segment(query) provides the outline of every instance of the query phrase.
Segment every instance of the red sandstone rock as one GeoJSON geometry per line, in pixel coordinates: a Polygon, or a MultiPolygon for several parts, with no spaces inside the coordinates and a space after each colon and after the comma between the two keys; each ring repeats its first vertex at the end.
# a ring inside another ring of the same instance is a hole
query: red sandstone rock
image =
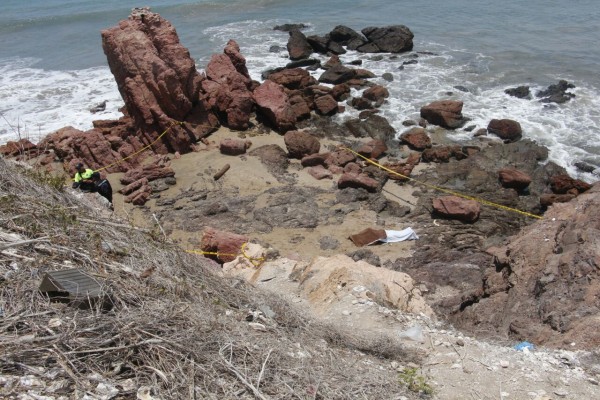
{"type": "Polygon", "coordinates": [[[408,131],[401,134],[400,139],[404,142],[408,144],[413,149],[421,151],[431,147],[431,140],[424,128],[418,127],[414,127],[408,131]]]}
{"type": "Polygon", "coordinates": [[[526,188],[531,182],[531,177],[525,173],[521,171],[511,168],[504,168],[499,171],[499,179],[502,185],[507,188],[513,188],[518,190],[522,190],[526,188]]]}
{"type": "Polygon", "coordinates": [[[325,165],[326,159],[329,157],[330,153],[317,153],[319,154],[314,154],[308,155],[302,158],[301,161],[301,165],[304,167],[309,167],[319,165],[325,165]]]}
{"type": "Polygon", "coordinates": [[[370,192],[376,192],[379,187],[379,182],[365,174],[345,173],[338,179],[338,188],[342,189],[350,187],[351,188],[362,188],[370,192]]]}
{"type": "Polygon", "coordinates": [[[502,139],[512,142],[519,140],[522,136],[522,130],[520,124],[516,121],[508,119],[492,119],[489,123],[487,129],[488,132],[496,135],[502,139]]]}
{"type": "Polygon", "coordinates": [[[480,206],[478,202],[471,200],[455,196],[443,196],[432,200],[433,209],[437,213],[448,218],[461,220],[461,221],[473,223],[479,218],[480,210],[480,206]]]}
{"type": "Polygon", "coordinates": [[[327,95],[315,98],[314,102],[317,113],[321,115],[333,115],[337,113],[338,109],[338,104],[336,100],[329,94],[327,95]]]}
{"type": "Polygon", "coordinates": [[[305,156],[318,153],[320,149],[320,143],[318,139],[307,132],[299,131],[289,131],[284,136],[284,141],[290,158],[294,158],[301,159],[305,156]]]}
{"type": "Polygon", "coordinates": [[[330,170],[332,165],[342,167],[346,165],[347,163],[352,162],[356,160],[356,155],[350,151],[341,149],[343,150],[338,150],[334,152],[330,153],[329,157],[326,160],[326,165],[330,170]]]}
{"type": "Polygon", "coordinates": [[[139,189],[132,193],[124,199],[124,202],[139,206],[144,205],[149,199],[152,192],[152,188],[148,185],[144,183],[139,189]]]}
{"type": "Polygon", "coordinates": [[[311,167],[307,168],[307,172],[316,179],[318,180],[327,179],[332,179],[333,176],[332,172],[326,169],[321,165],[311,167]]]}
{"type": "Polygon", "coordinates": [[[128,196],[142,187],[148,185],[148,180],[147,178],[143,178],[138,180],[131,183],[119,190],[119,193],[124,194],[122,195],[128,196]]]}
{"type": "Polygon", "coordinates": [[[250,117],[254,107],[254,101],[251,90],[252,84],[245,65],[245,60],[239,53],[239,47],[235,41],[230,40],[227,45],[223,54],[213,55],[206,69],[207,81],[202,81],[202,88],[208,95],[208,103],[217,114],[226,116],[225,124],[232,129],[243,130],[248,129],[250,117]]]}
{"type": "Polygon", "coordinates": [[[451,100],[443,100],[439,101],[435,101],[421,108],[420,113],[421,117],[428,121],[429,123],[452,129],[458,128],[464,123],[464,119],[462,113],[463,102],[451,100]]]}
{"type": "Polygon", "coordinates": [[[197,72],[194,61],[186,48],[181,45],[174,26],[157,14],[144,9],[143,13],[133,12],[127,20],[121,21],[117,26],[101,31],[102,45],[110,67],[124,101],[127,114],[132,118],[134,126],[146,136],[148,143],[157,139],[161,133],[170,128],[169,134],[164,136],[154,145],[153,150],[158,153],[177,151],[184,153],[191,151],[191,144],[207,133],[213,131],[217,124],[217,119],[208,109],[206,102],[199,96],[203,77],[197,72]],[[185,123],[172,126],[173,120],[185,123]]]}
{"type": "Polygon", "coordinates": [[[268,80],[270,80],[288,89],[294,90],[297,89],[303,89],[313,85],[317,85],[317,80],[313,77],[312,77],[308,71],[302,68],[293,68],[289,69],[285,69],[281,71],[272,73],[268,76],[268,80]]]}
{"type": "Polygon", "coordinates": [[[125,171],[135,165],[138,160],[146,155],[142,154],[123,160],[126,157],[132,155],[136,150],[136,146],[140,149],[144,147],[139,140],[131,138],[131,143],[125,143],[111,136],[104,136],[99,128],[84,132],[72,127],[65,127],[43,138],[38,145],[41,148],[53,150],[55,154],[59,159],[68,160],[73,160],[77,159],[87,167],[96,170],[96,169],[105,168],[106,172],[120,172],[125,171]]]}
{"type": "Polygon", "coordinates": [[[224,231],[220,231],[210,227],[206,227],[204,231],[201,241],[200,247],[202,251],[209,252],[220,253],[217,255],[207,255],[207,257],[214,259],[221,263],[229,262],[235,259],[235,257],[241,253],[242,247],[249,239],[247,236],[237,234],[224,231]]]}
{"type": "Polygon", "coordinates": [[[221,140],[219,147],[221,153],[228,155],[238,155],[245,154],[247,149],[251,146],[251,142],[248,140],[235,139],[229,138],[221,140]]]}
{"type": "Polygon", "coordinates": [[[365,98],[378,104],[382,104],[385,98],[389,97],[389,91],[384,87],[380,85],[376,85],[372,87],[365,90],[362,95],[365,98]]]}
{"type": "Polygon", "coordinates": [[[358,174],[362,173],[362,169],[360,165],[354,162],[350,162],[344,166],[343,172],[346,173],[354,174],[358,174]]]}
{"type": "Polygon", "coordinates": [[[149,181],[167,177],[172,177],[176,174],[173,169],[169,167],[163,167],[153,164],[144,167],[130,170],[119,180],[123,185],[127,185],[140,179],[145,178],[149,181]]]}
{"type": "Polygon", "coordinates": [[[540,195],[540,202],[541,206],[545,207],[549,207],[551,205],[555,203],[563,203],[568,202],[578,196],[575,194],[560,194],[549,193],[540,195]]]}
{"type": "Polygon", "coordinates": [[[430,148],[424,150],[421,156],[422,160],[426,162],[448,162],[450,158],[454,157],[455,159],[460,160],[465,158],[468,156],[462,151],[461,146],[455,145],[453,146],[442,146],[430,148]]]}
{"type": "Polygon", "coordinates": [[[286,132],[295,128],[296,116],[289,101],[288,97],[281,86],[269,80],[267,80],[253,91],[254,96],[259,112],[266,116],[267,118],[279,132],[286,132]]]}
{"type": "Polygon", "coordinates": [[[575,194],[582,193],[590,189],[591,185],[583,181],[572,178],[565,174],[561,175],[557,175],[550,178],[550,186],[552,191],[557,194],[563,194],[567,193],[574,188],[577,192],[573,193],[575,194]]]}
{"type": "Polygon", "coordinates": [[[4,145],[0,146],[0,154],[6,156],[10,156],[14,157],[23,154],[30,153],[36,149],[36,145],[26,139],[21,139],[17,141],[9,141],[4,145]]]}
{"type": "Polygon", "coordinates": [[[358,153],[365,157],[373,159],[377,159],[382,155],[388,150],[387,146],[383,140],[379,139],[374,139],[362,145],[357,149],[357,153],[358,153]]]}

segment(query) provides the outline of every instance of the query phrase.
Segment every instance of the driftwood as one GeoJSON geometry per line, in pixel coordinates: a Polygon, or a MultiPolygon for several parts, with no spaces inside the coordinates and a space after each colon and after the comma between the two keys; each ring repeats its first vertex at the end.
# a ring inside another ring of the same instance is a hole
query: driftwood
{"type": "Polygon", "coordinates": [[[230,166],[229,164],[226,164],[220,171],[213,176],[213,178],[216,182],[219,179],[229,170],[230,166]]]}

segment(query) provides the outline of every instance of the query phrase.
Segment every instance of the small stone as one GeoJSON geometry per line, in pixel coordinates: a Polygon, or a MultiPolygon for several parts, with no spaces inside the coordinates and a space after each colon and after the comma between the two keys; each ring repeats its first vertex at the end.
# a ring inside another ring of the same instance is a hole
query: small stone
{"type": "Polygon", "coordinates": [[[452,364],[451,369],[461,369],[462,367],[460,363],[454,363],[456,364],[452,364]]]}
{"type": "Polygon", "coordinates": [[[509,362],[505,360],[501,360],[500,363],[499,363],[502,368],[508,368],[510,364],[509,362]]]}
{"type": "Polygon", "coordinates": [[[342,311],[342,315],[347,316],[351,315],[351,312],[347,310],[343,310],[345,311],[342,311]]]}
{"type": "Polygon", "coordinates": [[[500,395],[501,398],[506,398],[510,396],[510,394],[506,392],[501,392],[500,395]]]}
{"type": "Polygon", "coordinates": [[[266,326],[260,323],[250,322],[248,325],[255,330],[260,331],[265,331],[267,330],[266,326]]]}
{"type": "Polygon", "coordinates": [[[599,381],[594,378],[590,377],[588,380],[591,384],[595,385],[599,385],[599,381]]]}
{"type": "Polygon", "coordinates": [[[464,340],[459,338],[459,339],[456,340],[456,344],[459,346],[463,347],[465,344],[464,340]]]}
{"type": "Polygon", "coordinates": [[[392,361],[391,364],[391,368],[393,369],[397,369],[399,365],[399,363],[395,361],[392,361]]]}
{"type": "Polygon", "coordinates": [[[558,390],[554,391],[554,394],[560,397],[566,397],[568,394],[568,392],[564,390],[558,390]]]}

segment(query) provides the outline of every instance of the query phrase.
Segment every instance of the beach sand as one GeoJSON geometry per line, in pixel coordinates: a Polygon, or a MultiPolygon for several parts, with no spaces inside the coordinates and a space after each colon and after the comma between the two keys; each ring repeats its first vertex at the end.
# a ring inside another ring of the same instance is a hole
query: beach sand
{"type": "MultiPolygon", "coordinates": [[[[219,150],[220,141],[227,138],[251,140],[252,144],[248,152],[263,145],[276,144],[286,150],[283,136],[273,132],[265,134],[252,131],[238,132],[225,128],[221,128],[208,137],[206,143],[198,142],[197,151],[176,157],[170,154],[170,166],[174,169],[177,184],[160,193],[160,199],[179,198],[174,207],[190,206],[190,201],[180,196],[184,191],[216,190],[231,194],[231,198],[221,199],[226,202],[238,196],[257,196],[255,207],[265,206],[267,197],[266,190],[286,185],[278,180],[257,157],[246,154],[238,156],[222,155],[219,150]],[[228,164],[231,168],[216,182],[212,177],[228,164]]],[[[409,227],[398,223],[395,219],[379,221],[375,211],[360,208],[347,214],[341,224],[322,224],[315,228],[292,228],[274,227],[270,233],[246,232],[250,240],[268,245],[279,252],[280,256],[310,262],[314,257],[351,253],[359,249],[348,237],[367,228],[399,230],[409,227]],[[320,245],[323,238],[334,245],[320,245]]],[[[135,225],[152,229],[156,227],[156,221],[151,215],[161,208],[156,203],[157,199],[151,199],[143,208],[124,203],[124,197],[116,192],[123,186],[117,183],[122,174],[111,174],[108,178],[113,183],[115,212],[118,217],[132,221],[135,225]]],[[[334,203],[339,175],[334,175],[332,179],[317,180],[306,172],[300,164],[300,160],[291,159],[287,172],[295,174],[296,184],[308,188],[322,189],[328,192],[318,194],[318,201],[323,204],[334,203]]],[[[382,262],[411,256],[414,241],[372,245],[368,247],[382,262]]],[[[412,195],[414,188],[411,184],[400,185],[388,180],[383,190],[385,196],[403,205],[410,206],[417,201],[412,195]]],[[[168,235],[186,250],[198,250],[197,246],[201,239],[202,231],[191,232],[184,227],[170,231],[168,235]]],[[[321,139],[321,152],[340,144],[326,139],[321,139]]],[[[232,226],[212,226],[218,230],[231,231],[232,226]]],[[[425,167],[421,165],[416,171],[425,167]]]]}

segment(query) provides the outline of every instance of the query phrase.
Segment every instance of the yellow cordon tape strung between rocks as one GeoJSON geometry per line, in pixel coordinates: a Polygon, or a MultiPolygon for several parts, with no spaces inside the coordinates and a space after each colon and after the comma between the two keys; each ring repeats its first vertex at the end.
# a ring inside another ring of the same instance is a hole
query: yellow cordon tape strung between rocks
{"type": "Polygon", "coordinates": [[[230,253],[211,252],[207,251],[195,250],[186,250],[186,252],[194,254],[205,255],[214,255],[218,257],[223,256],[237,257],[241,255],[250,262],[253,266],[258,267],[265,261],[265,257],[251,257],[245,252],[245,248],[248,243],[244,243],[241,247],[240,252],[236,254],[230,253]]]}
{"type": "Polygon", "coordinates": [[[521,214],[530,217],[538,219],[544,218],[541,216],[492,202],[479,198],[467,195],[450,190],[440,187],[416,180],[413,178],[409,177],[385,167],[382,165],[368,158],[349,148],[345,147],[343,149],[347,150],[366,161],[389,173],[399,176],[409,181],[449,194],[460,197],[465,199],[477,201],[481,204],[521,214]]]}

